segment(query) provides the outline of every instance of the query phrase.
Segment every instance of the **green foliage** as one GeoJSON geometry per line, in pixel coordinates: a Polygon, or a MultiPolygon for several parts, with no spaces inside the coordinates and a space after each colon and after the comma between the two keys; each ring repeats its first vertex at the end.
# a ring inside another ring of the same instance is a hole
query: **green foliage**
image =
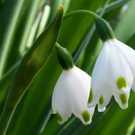
{"type": "Polygon", "coordinates": [[[0,68],[0,135],[82,135],[124,135],[128,134],[129,135],[134,134],[135,123],[134,120],[135,113],[134,109],[135,103],[135,96],[132,92],[128,109],[123,111],[112,101],[104,113],[95,113],[92,124],[89,126],[82,125],[80,121],[72,117],[67,122],[62,125],[57,124],[57,115],[52,115],[51,104],[51,98],[54,86],[62,70],[57,59],[55,46],[58,42],[62,46],[68,49],[73,56],[74,62],[80,67],[88,73],[91,74],[95,61],[102,47],[102,44],[98,36],[95,31],[94,20],[92,15],[85,13],[70,14],[71,12],[80,10],[81,9],[89,11],[93,11],[106,19],[111,24],[114,29],[116,37],[128,44],[134,48],[133,44],[135,43],[135,26],[134,28],[135,16],[134,12],[135,0],[55,0],[0,0],[0,68]],[[43,16],[43,9],[45,5],[50,5],[50,12],[45,12],[46,16],[49,16],[47,22],[42,31],[43,31],[39,36],[38,33],[40,25],[40,21],[43,16]],[[34,23],[39,16],[39,21],[35,27],[34,23]],[[30,39],[30,34],[34,34],[34,38],[30,39]],[[30,33],[34,27],[35,29],[34,33],[30,33]],[[29,39],[32,41],[29,47],[29,43],[29,39]]]}

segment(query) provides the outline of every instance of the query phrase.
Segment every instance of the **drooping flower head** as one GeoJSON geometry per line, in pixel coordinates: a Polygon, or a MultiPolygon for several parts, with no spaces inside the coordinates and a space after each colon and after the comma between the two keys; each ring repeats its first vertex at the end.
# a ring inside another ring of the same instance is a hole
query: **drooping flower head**
{"type": "Polygon", "coordinates": [[[57,54],[60,65],[63,67],[63,71],[60,76],[55,86],[52,98],[52,107],[53,113],[56,113],[59,117],[59,123],[62,123],[68,120],[69,117],[73,114],[83,122],[83,124],[90,124],[91,122],[92,116],[94,112],[94,107],[90,108],[88,108],[88,103],[89,95],[91,87],[91,77],[86,73],[74,65],[71,57],[68,51],[64,48],[58,45],[57,46],[57,54]]]}
{"type": "Polygon", "coordinates": [[[116,101],[122,109],[126,109],[128,106],[128,100],[130,95],[130,91],[133,87],[134,89],[135,79],[135,64],[134,60],[135,56],[135,52],[134,50],[123,43],[119,41],[115,38],[111,28],[108,23],[104,20],[99,18],[97,18],[96,23],[96,27],[99,34],[102,40],[104,45],[98,57],[93,70],[92,77],[92,92],[93,98],[91,104],[91,105],[95,105],[98,104],[98,110],[100,111],[104,111],[112,96],[114,97],[116,101]]]}

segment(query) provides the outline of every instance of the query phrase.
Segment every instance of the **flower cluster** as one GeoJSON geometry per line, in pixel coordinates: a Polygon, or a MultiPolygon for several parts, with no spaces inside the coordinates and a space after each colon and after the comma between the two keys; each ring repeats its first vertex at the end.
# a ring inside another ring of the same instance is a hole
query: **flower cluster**
{"type": "Polygon", "coordinates": [[[94,114],[95,108],[98,104],[98,111],[101,112],[105,111],[106,107],[109,103],[113,96],[116,101],[122,110],[128,108],[128,101],[130,94],[131,89],[135,91],[135,60],[134,62],[135,55],[135,51],[131,48],[116,39],[109,24],[104,20],[100,18],[96,18],[96,27],[99,35],[103,41],[103,47],[96,61],[92,74],[92,78],[86,73],[74,65],[71,56],[67,50],[59,45],[56,46],[57,54],[60,65],[64,68],[55,86],[52,98],[52,108],[53,112],[59,116],[59,123],[63,123],[73,114],[82,121],[82,123],[87,125],[91,123],[93,114],[94,114]]]}

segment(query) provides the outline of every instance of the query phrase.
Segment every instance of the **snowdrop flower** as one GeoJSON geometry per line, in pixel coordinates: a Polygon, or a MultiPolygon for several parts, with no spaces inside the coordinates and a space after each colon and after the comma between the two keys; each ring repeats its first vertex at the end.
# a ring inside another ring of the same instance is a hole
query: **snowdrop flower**
{"type": "Polygon", "coordinates": [[[130,90],[135,88],[135,62],[134,60],[135,56],[135,52],[134,50],[123,43],[119,41],[112,35],[112,31],[108,23],[101,19],[100,18],[97,22],[96,26],[99,34],[104,43],[103,49],[101,51],[98,57],[93,70],[92,77],[92,97],[91,106],[94,105],[98,104],[98,111],[101,112],[105,110],[112,96],[114,96],[114,97],[116,101],[122,109],[126,109],[128,106],[128,101],[130,94],[130,90]],[[103,32],[101,34],[100,30],[101,31],[103,32]],[[104,29],[101,28],[105,27],[104,28],[104,29]],[[106,32],[105,34],[103,33],[106,32]]]}
{"type": "Polygon", "coordinates": [[[53,95],[52,98],[52,107],[53,113],[56,113],[59,117],[59,123],[63,123],[68,120],[69,117],[73,114],[83,122],[83,124],[87,124],[86,125],[91,123],[92,116],[94,112],[94,107],[90,108],[88,108],[88,103],[89,95],[91,87],[91,77],[86,73],[74,65],[73,64],[72,59],[67,50],[58,45],[57,47],[57,51],[58,57],[59,62],[63,68],[64,69],[59,78],[54,89],[53,95]]]}

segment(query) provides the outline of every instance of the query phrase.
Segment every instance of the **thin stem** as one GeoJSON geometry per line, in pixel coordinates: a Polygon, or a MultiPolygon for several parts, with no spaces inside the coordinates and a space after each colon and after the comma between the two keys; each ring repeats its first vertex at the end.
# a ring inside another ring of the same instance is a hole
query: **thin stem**
{"type": "Polygon", "coordinates": [[[79,10],[72,11],[66,14],[63,18],[64,19],[66,19],[74,15],[79,14],[87,14],[94,17],[94,18],[98,18],[100,16],[98,15],[94,12],[89,10],[81,9],[79,10]]]}

